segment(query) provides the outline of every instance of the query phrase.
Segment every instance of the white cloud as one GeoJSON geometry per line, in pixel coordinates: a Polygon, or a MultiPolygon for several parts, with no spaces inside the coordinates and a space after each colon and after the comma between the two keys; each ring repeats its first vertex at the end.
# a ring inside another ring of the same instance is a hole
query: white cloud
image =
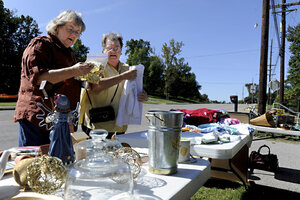
{"type": "Polygon", "coordinates": [[[121,0],[122,1],[116,0],[118,1],[109,1],[109,4],[105,5],[101,5],[99,8],[97,5],[95,9],[93,9],[85,11],[83,11],[84,16],[85,15],[100,14],[106,13],[112,11],[117,7],[119,7],[125,4],[126,4],[127,1],[121,0]]]}

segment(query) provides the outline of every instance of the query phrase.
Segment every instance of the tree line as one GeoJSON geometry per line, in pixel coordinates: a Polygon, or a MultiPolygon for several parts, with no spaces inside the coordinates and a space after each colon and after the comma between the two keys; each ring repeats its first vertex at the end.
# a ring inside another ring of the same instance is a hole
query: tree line
{"type": "Polygon", "coordinates": [[[0,93],[13,94],[17,94],[19,88],[20,80],[20,67],[22,55],[24,50],[30,41],[41,33],[38,28],[38,24],[36,22],[32,17],[28,16],[21,15],[20,17],[15,16],[14,12],[10,11],[11,10],[4,8],[3,0],[0,0],[0,64],[0,93]]]}
{"type": "Polygon", "coordinates": [[[200,91],[201,87],[196,80],[196,75],[191,71],[191,67],[185,62],[184,58],[180,58],[181,49],[184,44],[181,42],[177,42],[173,39],[170,40],[169,43],[164,43],[162,47],[162,53],[161,57],[156,55],[150,45],[150,41],[145,41],[141,39],[137,40],[132,39],[126,42],[125,49],[125,53],[128,57],[127,64],[132,65],[142,64],[145,66],[144,77],[144,89],[151,95],[159,96],[163,96],[169,98],[183,98],[193,100],[197,102],[209,102],[208,96],[205,94],[201,95],[200,91]]]}

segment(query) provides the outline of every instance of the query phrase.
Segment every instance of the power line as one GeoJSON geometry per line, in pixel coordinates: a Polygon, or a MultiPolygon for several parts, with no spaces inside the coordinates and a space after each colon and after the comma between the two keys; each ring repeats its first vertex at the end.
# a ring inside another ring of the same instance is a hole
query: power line
{"type": "Polygon", "coordinates": [[[274,22],[276,37],[277,36],[278,45],[280,48],[280,40],[279,33],[278,29],[279,31],[278,26],[277,19],[275,11],[275,6],[274,8],[275,5],[274,0],[272,0],[271,3],[272,3],[272,7],[273,13],[272,12],[273,16],[274,22]]]}
{"type": "Polygon", "coordinates": [[[219,85],[234,85],[241,84],[245,84],[245,82],[199,82],[199,84],[204,84],[219,85]]]}
{"type": "Polygon", "coordinates": [[[248,50],[242,50],[238,51],[226,52],[221,53],[209,54],[204,55],[188,56],[183,58],[192,58],[207,57],[215,56],[224,55],[234,54],[245,53],[250,52],[259,51],[259,49],[250,49],[248,50]]]}

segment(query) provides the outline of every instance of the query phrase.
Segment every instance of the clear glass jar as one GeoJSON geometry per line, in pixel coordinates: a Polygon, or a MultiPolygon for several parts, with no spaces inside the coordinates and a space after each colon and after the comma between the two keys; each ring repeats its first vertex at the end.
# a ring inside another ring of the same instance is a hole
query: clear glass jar
{"type": "Polygon", "coordinates": [[[108,134],[108,131],[104,129],[94,129],[96,130],[91,130],[89,134],[92,139],[98,139],[105,140],[108,134]]]}
{"type": "Polygon", "coordinates": [[[71,165],[69,167],[67,179],[65,185],[65,200],[80,200],[87,199],[91,200],[96,199],[131,199],[133,191],[133,180],[130,169],[129,164],[125,162],[121,159],[115,158],[107,154],[97,153],[93,155],[82,160],[78,161],[71,165]]]}
{"type": "Polygon", "coordinates": [[[107,130],[101,129],[95,129],[97,130],[92,130],[90,133],[91,139],[82,141],[77,144],[76,143],[75,149],[76,161],[78,161],[92,155],[96,153],[106,153],[111,155],[118,149],[122,147],[122,145],[118,140],[114,140],[106,139],[106,137],[108,134],[107,130]]]}

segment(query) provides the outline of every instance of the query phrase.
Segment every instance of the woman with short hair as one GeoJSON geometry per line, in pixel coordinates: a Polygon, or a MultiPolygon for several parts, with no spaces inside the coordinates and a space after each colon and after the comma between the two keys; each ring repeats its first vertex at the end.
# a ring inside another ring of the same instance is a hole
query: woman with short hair
{"type": "MultiPolygon", "coordinates": [[[[43,124],[43,120],[37,117],[37,114],[44,114],[37,105],[39,101],[52,110],[51,95],[49,99],[44,99],[43,93],[39,88],[42,81],[48,81],[52,87],[51,92],[66,95],[70,102],[70,109],[74,110],[80,99],[80,94],[81,82],[73,78],[84,75],[91,70],[91,66],[86,63],[77,62],[74,53],[71,48],[85,29],[85,25],[82,19],[81,13],[70,10],[66,10],[61,13],[48,24],[46,29],[49,36],[40,36],[33,39],[28,45],[23,54],[21,66],[21,77],[19,93],[14,118],[15,122],[19,122],[19,146],[37,146],[50,143],[49,136],[49,131],[43,124]]],[[[45,113],[45,118],[48,113],[45,113]]]]}

